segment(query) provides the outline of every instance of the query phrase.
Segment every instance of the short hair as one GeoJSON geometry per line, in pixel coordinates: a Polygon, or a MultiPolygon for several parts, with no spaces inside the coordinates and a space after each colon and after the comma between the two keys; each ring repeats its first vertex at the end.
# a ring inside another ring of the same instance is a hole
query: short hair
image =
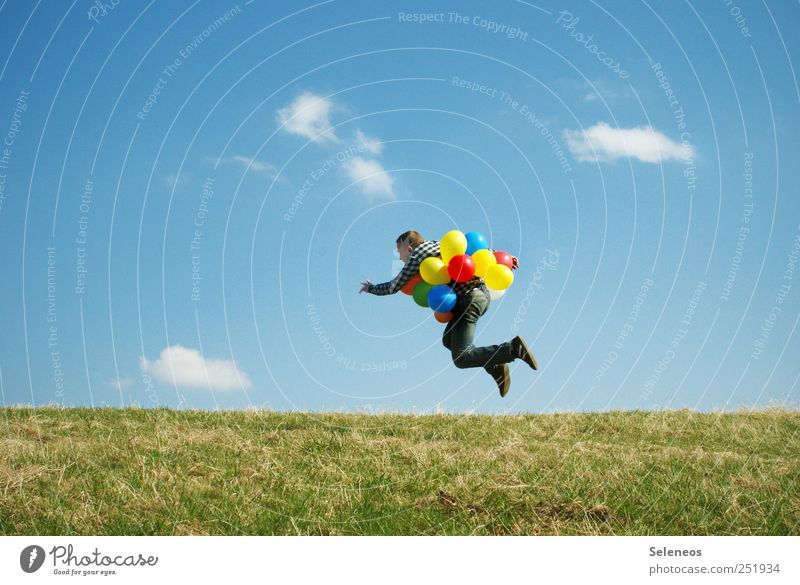
{"type": "Polygon", "coordinates": [[[424,238],[419,232],[412,230],[402,233],[396,240],[396,244],[399,245],[402,241],[407,240],[409,244],[414,248],[423,242],[424,242],[424,238]]]}

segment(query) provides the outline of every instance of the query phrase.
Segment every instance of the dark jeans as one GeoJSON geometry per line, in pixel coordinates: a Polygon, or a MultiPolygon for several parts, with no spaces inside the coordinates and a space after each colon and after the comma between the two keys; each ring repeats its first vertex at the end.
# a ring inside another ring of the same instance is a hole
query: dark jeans
{"type": "Polygon", "coordinates": [[[482,367],[491,373],[492,368],[497,365],[512,362],[515,358],[511,353],[511,342],[505,342],[498,345],[475,347],[473,342],[477,320],[488,310],[490,299],[488,291],[479,287],[464,295],[459,295],[456,305],[453,311],[453,319],[447,323],[443,333],[442,342],[445,347],[450,350],[454,364],[459,368],[482,367]]]}

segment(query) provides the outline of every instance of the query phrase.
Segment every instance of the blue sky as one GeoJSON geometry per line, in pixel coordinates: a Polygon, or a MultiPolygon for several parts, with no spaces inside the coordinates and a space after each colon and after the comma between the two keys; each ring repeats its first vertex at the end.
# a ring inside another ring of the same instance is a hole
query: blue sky
{"type": "Polygon", "coordinates": [[[0,368],[3,403],[299,410],[506,412],[670,408],[723,409],[797,403],[800,227],[797,57],[798,4],[779,2],[558,2],[193,2],[148,3],[30,2],[7,0],[0,7],[0,156],[0,323],[0,368]],[[408,228],[437,239],[451,229],[483,231],[493,246],[520,257],[515,283],[480,321],[476,344],[494,344],[522,333],[541,363],[537,373],[516,361],[509,395],[503,401],[483,369],[458,370],[440,343],[442,326],[405,296],[357,295],[360,280],[388,281],[399,268],[393,240],[408,228]]]}

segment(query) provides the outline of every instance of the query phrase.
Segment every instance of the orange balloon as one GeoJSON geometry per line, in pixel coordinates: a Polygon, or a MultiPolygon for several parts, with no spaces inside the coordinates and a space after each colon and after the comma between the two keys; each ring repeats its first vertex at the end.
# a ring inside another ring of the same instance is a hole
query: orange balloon
{"type": "Polygon", "coordinates": [[[417,284],[422,281],[421,274],[417,273],[402,287],[401,292],[407,295],[412,295],[414,289],[417,284]]]}
{"type": "Polygon", "coordinates": [[[453,313],[451,312],[444,313],[434,312],[434,315],[437,321],[441,323],[446,323],[450,321],[453,317],[453,313]]]}

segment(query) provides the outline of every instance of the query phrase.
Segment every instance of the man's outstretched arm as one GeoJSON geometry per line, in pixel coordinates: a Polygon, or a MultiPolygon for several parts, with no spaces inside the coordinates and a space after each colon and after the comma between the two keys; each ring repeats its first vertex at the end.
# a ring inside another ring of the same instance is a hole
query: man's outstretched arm
{"type": "Polygon", "coordinates": [[[366,292],[380,296],[393,294],[401,290],[403,286],[417,274],[422,259],[420,254],[412,254],[400,272],[390,281],[378,284],[373,284],[368,280],[362,282],[362,288],[359,292],[366,292]]]}

